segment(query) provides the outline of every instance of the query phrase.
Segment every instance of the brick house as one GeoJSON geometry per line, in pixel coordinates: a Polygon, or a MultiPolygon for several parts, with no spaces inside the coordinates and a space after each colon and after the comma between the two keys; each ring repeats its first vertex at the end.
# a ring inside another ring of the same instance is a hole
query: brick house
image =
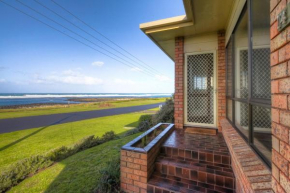
{"type": "Polygon", "coordinates": [[[290,0],[183,0],[186,15],[145,23],[140,25],[141,30],[175,62],[175,93],[174,97],[175,107],[175,129],[152,153],[145,156],[137,152],[131,154],[123,149],[121,154],[121,188],[127,192],[267,192],[290,192],[290,38],[290,25],[283,26],[283,22],[290,22],[290,0]],[[288,13],[282,15],[288,5],[288,13]]]}

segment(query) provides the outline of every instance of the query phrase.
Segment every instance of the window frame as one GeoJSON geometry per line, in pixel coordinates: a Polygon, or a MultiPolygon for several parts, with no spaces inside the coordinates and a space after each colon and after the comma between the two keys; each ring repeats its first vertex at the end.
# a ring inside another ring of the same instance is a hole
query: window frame
{"type": "Polygon", "coordinates": [[[247,0],[244,6],[227,44],[226,47],[226,101],[231,100],[232,106],[232,122],[228,117],[228,103],[226,102],[226,118],[242,137],[249,145],[258,155],[265,163],[271,169],[271,160],[268,160],[264,154],[255,146],[254,142],[254,138],[253,133],[254,135],[253,118],[253,106],[260,106],[266,108],[271,108],[271,99],[265,99],[253,98],[253,90],[252,86],[253,82],[252,78],[253,72],[253,65],[252,61],[253,51],[252,31],[253,33],[252,18],[252,0],[247,0]],[[236,84],[235,75],[235,66],[236,68],[235,61],[236,57],[235,40],[235,34],[238,27],[246,13],[248,14],[248,74],[248,98],[237,98],[235,95],[236,84]],[[235,111],[235,102],[237,101],[248,105],[248,137],[245,136],[237,127],[235,122],[236,118],[235,111]],[[231,87],[231,96],[228,96],[228,61],[229,63],[228,56],[228,49],[229,43],[232,43],[231,52],[232,53],[231,58],[231,80],[232,78],[231,87]]]}

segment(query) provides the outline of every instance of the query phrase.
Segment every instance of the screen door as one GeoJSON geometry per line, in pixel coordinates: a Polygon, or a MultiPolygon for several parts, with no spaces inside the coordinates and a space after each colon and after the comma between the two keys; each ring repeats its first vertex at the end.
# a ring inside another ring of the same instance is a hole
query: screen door
{"type": "Polygon", "coordinates": [[[185,124],[211,126],[215,126],[215,53],[211,52],[212,53],[200,53],[186,54],[186,78],[185,82],[186,94],[185,98],[186,102],[185,113],[185,124]]]}

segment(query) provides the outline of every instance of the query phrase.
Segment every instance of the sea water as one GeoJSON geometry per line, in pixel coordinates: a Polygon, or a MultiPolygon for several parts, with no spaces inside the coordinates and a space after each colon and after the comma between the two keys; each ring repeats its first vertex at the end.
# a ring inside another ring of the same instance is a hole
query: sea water
{"type": "Polygon", "coordinates": [[[8,93],[2,94],[0,92],[0,106],[21,105],[29,104],[42,103],[61,103],[65,104],[70,103],[80,103],[78,102],[68,101],[68,99],[73,98],[152,98],[169,97],[173,95],[170,93],[8,93]]]}

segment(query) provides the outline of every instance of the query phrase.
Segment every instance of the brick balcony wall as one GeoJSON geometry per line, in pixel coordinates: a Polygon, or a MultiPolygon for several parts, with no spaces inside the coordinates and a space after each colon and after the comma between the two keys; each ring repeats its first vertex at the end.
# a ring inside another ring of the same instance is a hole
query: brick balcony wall
{"type": "Polygon", "coordinates": [[[273,141],[272,154],[272,188],[276,193],[290,192],[290,137],[289,133],[290,129],[290,26],[280,32],[277,29],[278,24],[277,20],[277,16],[287,4],[287,0],[271,0],[270,16],[271,26],[270,34],[271,42],[271,82],[272,104],[272,132],[273,136],[272,141],[273,141]]]}
{"type": "Polygon", "coordinates": [[[121,190],[128,193],[146,193],[147,191],[147,183],[151,175],[155,168],[155,160],[158,155],[159,155],[160,149],[162,143],[161,142],[149,152],[147,153],[142,153],[124,150],[121,150],[121,164],[120,168],[121,172],[121,190]]]}
{"type": "Polygon", "coordinates": [[[225,32],[223,31],[220,32],[218,32],[218,57],[217,72],[218,80],[217,84],[217,88],[218,94],[217,92],[218,109],[218,113],[217,111],[218,117],[218,129],[220,133],[222,129],[219,119],[220,120],[224,119],[226,116],[226,71],[225,52],[225,32]]]}
{"type": "Polygon", "coordinates": [[[175,40],[175,85],[174,104],[174,114],[175,124],[175,128],[180,129],[184,128],[183,127],[184,121],[184,37],[177,37],[175,40]]]}
{"type": "Polygon", "coordinates": [[[221,120],[222,132],[230,152],[232,161],[232,167],[235,175],[236,181],[236,192],[239,193],[267,192],[272,193],[271,178],[271,171],[262,161],[250,147],[243,139],[240,135],[232,126],[226,119],[221,120]]]}

